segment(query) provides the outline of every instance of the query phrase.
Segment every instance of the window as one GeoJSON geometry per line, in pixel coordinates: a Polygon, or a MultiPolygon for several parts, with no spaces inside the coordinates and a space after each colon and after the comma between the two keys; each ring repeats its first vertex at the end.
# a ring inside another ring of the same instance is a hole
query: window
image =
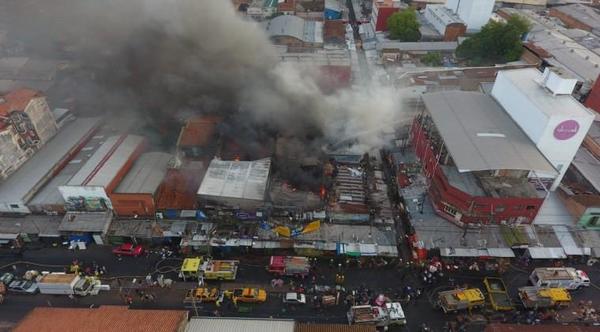
{"type": "Polygon", "coordinates": [[[600,216],[592,216],[594,217],[590,218],[589,223],[588,221],[588,226],[599,226],[600,216]]]}
{"type": "Polygon", "coordinates": [[[17,204],[10,204],[10,208],[17,209],[19,208],[19,205],[17,204]]]}

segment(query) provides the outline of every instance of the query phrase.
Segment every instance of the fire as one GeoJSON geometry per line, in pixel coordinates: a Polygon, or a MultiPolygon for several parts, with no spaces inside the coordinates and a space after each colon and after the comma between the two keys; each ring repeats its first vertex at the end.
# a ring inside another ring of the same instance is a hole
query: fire
{"type": "Polygon", "coordinates": [[[321,199],[325,199],[327,192],[324,186],[322,185],[320,188],[320,195],[321,199]]]}

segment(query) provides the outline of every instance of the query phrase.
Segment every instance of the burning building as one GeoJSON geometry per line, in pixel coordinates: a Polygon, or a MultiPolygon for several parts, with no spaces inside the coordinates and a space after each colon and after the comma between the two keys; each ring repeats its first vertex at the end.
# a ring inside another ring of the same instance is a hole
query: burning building
{"type": "Polygon", "coordinates": [[[177,143],[178,154],[182,157],[188,159],[198,159],[200,158],[210,160],[214,155],[216,151],[218,136],[217,125],[221,122],[221,118],[213,116],[200,116],[189,119],[181,130],[177,143]]]}
{"type": "Polygon", "coordinates": [[[15,171],[37,151],[44,144],[57,133],[58,127],[44,96],[37,91],[29,89],[18,89],[10,92],[0,98],[0,180],[5,178],[15,171]]]}
{"type": "Polygon", "coordinates": [[[269,158],[252,161],[230,161],[215,159],[212,160],[197,192],[198,198],[205,205],[213,205],[222,206],[230,208],[239,208],[247,210],[254,210],[263,206],[265,202],[270,180],[271,159],[269,158]]]}
{"type": "Polygon", "coordinates": [[[330,162],[325,168],[325,176],[329,181],[328,204],[327,213],[331,222],[368,222],[370,219],[370,210],[367,201],[368,196],[366,188],[367,184],[367,174],[365,170],[361,165],[361,156],[333,156],[330,162]]]}

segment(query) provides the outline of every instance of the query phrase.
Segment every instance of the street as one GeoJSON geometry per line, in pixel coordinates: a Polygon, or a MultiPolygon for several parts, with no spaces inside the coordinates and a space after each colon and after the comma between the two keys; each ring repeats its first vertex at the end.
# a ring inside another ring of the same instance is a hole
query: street
{"type": "MultiPolygon", "coordinates": [[[[245,310],[239,310],[227,301],[218,308],[213,304],[182,304],[186,291],[196,286],[197,282],[183,282],[178,280],[175,271],[165,275],[176,281],[170,289],[155,287],[145,288],[145,292],[154,295],[154,301],[142,301],[130,287],[133,277],[142,282],[148,273],[154,273],[158,267],[162,271],[178,269],[181,258],[169,258],[164,260],[157,254],[137,258],[124,257],[120,260],[113,256],[109,246],[92,246],[85,250],[74,251],[63,248],[48,248],[24,251],[22,259],[30,264],[17,264],[17,275],[22,275],[26,270],[35,269],[42,271],[63,271],[75,258],[85,266],[94,263],[107,268],[103,283],[111,285],[111,290],[102,292],[96,296],[70,298],[66,296],[28,295],[9,294],[2,306],[0,328],[14,324],[35,306],[86,307],[110,304],[115,305],[125,305],[125,296],[130,295],[133,299],[132,308],[187,308],[192,315],[259,317],[290,318],[304,322],[347,323],[346,313],[349,306],[343,303],[344,295],[340,296],[340,304],[318,310],[309,304],[295,308],[282,305],[282,296],[289,288],[288,284],[271,292],[270,283],[273,277],[265,269],[269,257],[254,256],[242,257],[237,279],[233,282],[207,282],[208,287],[219,287],[223,289],[246,286],[262,287],[269,291],[267,303],[243,306],[245,310]],[[41,266],[33,265],[43,261],[41,266]]],[[[406,285],[413,287],[423,287],[417,278],[419,274],[414,269],[393,267],[370,268],[349,267],[344,269],[345,279],[344,287],[348,290],[366,287],[371,299],[382,293],[396,301],[406,285]]],[[[442,331],[446,321],[455,319],[456,315],[446,315],[433,307],[434,294],[450,287],[448,278],[438,283],[424,288],[424,293],[408,303],[401,299],[408,323],[407,330],[416,332],[424,322],[436,331],[442,331]]],[[[591,277],[593,286],[573,293],[573,307],[578,301],[599,299],[600,291],[596,286],[600,281],[598,267],[582,267],[591,277]]],[[[510,290],[513,301],[517,304],[516,289],[527,284],[528,272],[514,267],[502,276],[510,290]]],[[[337,263],[330,266],[329,259],[323,259],[315,268],[317,284],[334,286],[334,275],[338,270],[337,263]]],[[[484,272],[470,272],[451,274],[454,284],[484,288],[481,283],[484,272]]],[[[13,261],[4,257],[1,261],[2,272],[13,271],[13,261]]],[[[467,325],[468,330],[480,331],[483,324],[474,322],[467,325]]],[[[501,321],[508,317],[489,313],[486,318],[501,321]]],[[[509,319],[518,319],[512,314],[509,319]]],[[[304,286],[309,288],[311,280],[304,286]]]]}

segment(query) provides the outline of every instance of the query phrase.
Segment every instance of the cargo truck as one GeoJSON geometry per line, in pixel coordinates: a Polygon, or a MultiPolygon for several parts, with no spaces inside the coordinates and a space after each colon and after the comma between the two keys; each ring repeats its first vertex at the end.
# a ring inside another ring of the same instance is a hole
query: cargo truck
{"type": "Polygon", "coordinates": [[[347,314],[349,324],[370,324],[382,327],[393,325],[406,325],[406,319],[400,303],[394,302],[392,303],[386,303],[383,307],[378,306],[366,305],[352,306],[347,314]]]}
{"type": "Polygon", "coordinates": [[[310,263],[308,257],[290,256],[271,256],[268,268],[268,272],[283,276],[301,276],[303,277],[308,275],[310,271],[310,263]]]}
{"type": "Polygon", "coordinates": [[[536,268],[531,274],[529,278],[533,286],[541,288],[564,288],[570,290],[574,290],[590,286],[590,280],[587,274],[583,271],[568,267],[559,267],[557,268],[536,268]]]}
{"type": "Polygon", "coordinates": [[[65,295],[72,295],[85,296],[99,291],[101,283],[97,278],[91,277],[82,277],[77,274],[53,273],[39,276],[37,283],[40,294],[65,295]]]}
{"type": "Polygon", "coordinates": [[[194,258],[188,258],[184,259],[179,276],[185,280],[202,278],[206,280],[235,280],[238,271],[239,261],[235,260],[218,260],[206,259],[202,257],[198,257],[194,258]]]}
{"type": "Polygon", "coordinates": [[[540,288],[533,286],[529,286],[525,287],[518,288],[518,294],[525,308],[532,309],[537,309],[568,306],[571,302],[571,297],[568,291],[564,288],[540,288]]]}
{"type": "Polygon", "coordinates": [[[438,293],[438,304],[442,309],[446,313],[462,310],[469,310],[475,308],[479,308],[485,306],[485,298],[480,289],[476,288],[470,289],[456,289],[444,291],[438,293]]]}
{"type": "Polygon", "coordinates": [[[512,303],[508,294],[506,286],[501,278],[489,277],[484,277],[484,284],[490,300],[492,306],[494,310],[499,311],[509,311],[514,309],[512,303]]]}

